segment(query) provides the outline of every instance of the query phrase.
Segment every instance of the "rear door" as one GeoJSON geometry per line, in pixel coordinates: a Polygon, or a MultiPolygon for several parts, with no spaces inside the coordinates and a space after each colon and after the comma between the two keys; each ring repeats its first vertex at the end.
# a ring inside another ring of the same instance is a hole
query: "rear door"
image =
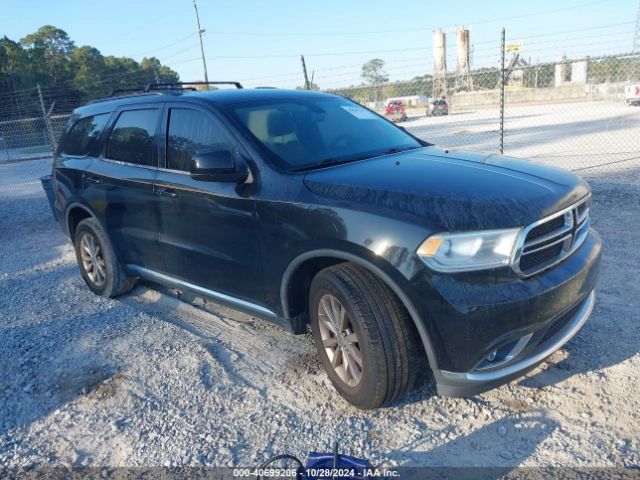
{"type": "Polygon", "coordinates": [[[157,195],[160,200],[159,208],[160,224],[159,246],[164,262],[162,271],[171,276],[220,293],[251,301],[260,301],[263,292],[261,266],[254,201],[249,194],[250,185],[239,185],[235,183],[209,182],[194,180],[189,173],[193,154],[222,147],[237,151],[240,147],[219,120],[210,111],[195,105],[175,102],[167,104],[163,120],[165,163],[159,170],[156,182],[157,195]]]}
{"type": "Polygon", "coordinates": [[[114,113],[101,156],[98,161],[94,161],[85,173],[85,197],[105,227],[120,261],[125,264],[134,264],[156,269],[160,261],[158,254],[158,216],[157,201],[154,195],[154,183],[158,170],[158,137],[162,112],[162,104],[142,104],[121,107],[114,113]]]}

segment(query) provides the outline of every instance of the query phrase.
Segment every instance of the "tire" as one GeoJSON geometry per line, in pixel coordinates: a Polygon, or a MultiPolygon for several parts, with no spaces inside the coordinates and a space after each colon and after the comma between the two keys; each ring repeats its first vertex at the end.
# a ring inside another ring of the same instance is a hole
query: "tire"
{"type": "Polygon", "coordinates": [[[135,284],[135,278],[126,277],[123,267],[117,259],[109,241],[100,223],[94,218],[88,218],[80,221],[75,230],[74,241],[76,256],[82,277],[89,288],[94,294],[110,298],[114,298],[131,290],[135,284]],[[92,247],[94,253],[90,254],[92,247]]]}
{"type": "Polygon", "coordinates": [[[309,308],[311,328],[321,361],[334,387],[349,403],[361,409],[372,409],[391,404],[413,388],[420,369],[425,359],[424,352],[414,325],[406,310],[392,291],[379,279],[370,272],[352,263],[343,263],[320,271],[313,279],[310,290],[309,308]],[[341,312],[347,313],[343,322],[336,322],[331,330],[331,313],[339,312],[334,318],[340,317],[341,312]],[[335,333],[342,328],[340,341],[335,333]],[[350,363],[356,368],[346,368],[350,363]],[[339,301],[339,307],[332,299],[339,301]]]}

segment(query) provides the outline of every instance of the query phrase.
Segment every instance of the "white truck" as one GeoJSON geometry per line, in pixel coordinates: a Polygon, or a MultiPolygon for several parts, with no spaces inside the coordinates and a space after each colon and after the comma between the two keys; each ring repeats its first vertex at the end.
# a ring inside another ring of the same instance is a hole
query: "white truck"
{"type": "Polygon", "coordinates": [[[627,105],[631,105],[640,106],[640,83],[636,84],[626,85],[624,91],[625,101],[627,105]]]}

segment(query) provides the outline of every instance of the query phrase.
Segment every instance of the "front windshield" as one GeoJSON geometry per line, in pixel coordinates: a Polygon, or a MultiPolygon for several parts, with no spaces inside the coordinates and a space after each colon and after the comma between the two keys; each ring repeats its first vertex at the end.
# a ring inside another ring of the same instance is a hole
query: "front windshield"
{"type": "Polygon", "coordinates": [[[317,97],[263,103],[235,105],[231,107],[232,113],[251,134],[259,142],[288,170],[300,170],[326,164],[334,164],[367,158],[422,146],[417,140],[372,112],[351,101],[337,97],[317,97]]]}

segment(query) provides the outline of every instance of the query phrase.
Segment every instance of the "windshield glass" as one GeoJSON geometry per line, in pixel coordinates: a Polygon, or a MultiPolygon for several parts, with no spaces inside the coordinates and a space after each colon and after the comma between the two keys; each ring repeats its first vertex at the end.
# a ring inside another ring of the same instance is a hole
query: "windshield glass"
{"type": "Polygon", "coordinates": [[[286,170],[299,170],[325,164],[333,164],[357,160],[408,149],[422,147],[420,143],[406,133],[370,111],[349,100],[337,97],[307,97],[309,98],[264,103],[235,105],[230,107],[233,114],[255,139],[263,145],[286,170]]]}

